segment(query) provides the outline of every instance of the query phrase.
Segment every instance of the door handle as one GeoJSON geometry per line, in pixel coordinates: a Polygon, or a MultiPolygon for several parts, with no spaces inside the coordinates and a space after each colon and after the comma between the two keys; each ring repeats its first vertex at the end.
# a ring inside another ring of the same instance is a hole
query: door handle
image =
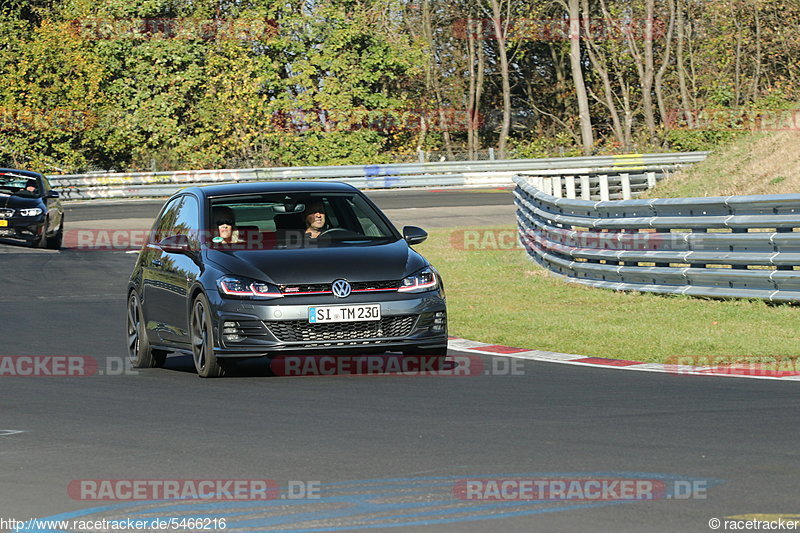
{"type": "Polygon", "coordinates": [[[158,259],[153,259],[151,262],[152,265],[157,267],[161,267],[162,266],[162,262],[158,259]]]}

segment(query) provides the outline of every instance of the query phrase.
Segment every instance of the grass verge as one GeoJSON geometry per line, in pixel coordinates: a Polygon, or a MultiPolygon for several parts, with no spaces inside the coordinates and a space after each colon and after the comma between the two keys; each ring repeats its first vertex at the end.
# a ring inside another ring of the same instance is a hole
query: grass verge
{"type": "Polygon", "coordinates": [[[607,291],[559,281],[529,259],[524,251],[511,245],[510,234],[516,231],[512,225],[498,228],[479,228],[479,238],[469,240],[465,245],[463,232],[456,230],[432,230],[426,242],[416,247],[443,275],[448,301],[450,335],[486,342],[533,349],[651,362],[667,362],[678,356],[761,357],[800,357],[800,336],[797,324],[800,308],[788,305],[770,305],[759,300],[716,300],[607,291]],[[504,245],[510,250],[476,249],[504,245]]]}
{"type": "Polygon", "coordinates": [[[800,175],[796,172],[800,164],[800,131],[782,131],[769,133],[751,133],[719,148],[704,161],[696,164],[662,181],[653,189],[647,192],[643,198],[669,198],[792,193],[800,190],[800,175]]]}

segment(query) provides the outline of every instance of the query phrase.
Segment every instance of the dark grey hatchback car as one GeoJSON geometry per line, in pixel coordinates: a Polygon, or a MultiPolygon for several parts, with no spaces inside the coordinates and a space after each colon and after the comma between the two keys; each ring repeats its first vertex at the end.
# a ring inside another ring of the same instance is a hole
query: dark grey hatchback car
{"type": "Polygon", "coordinates": [[[399,350],[405,354],[444,356],[447,350],[447,322],[444,289],[439,273],[409,245],[423,242],[428,235],[418,227],[406,226],[401,235],[381,211],[360,191],[344,183],[276,182],[195,187],[182,190],[165,203],[139,256],[128,284],[127,325],[129,358],[134,367],[161,366],[170,351],[191,353],[200,377],[223,376],[231,363],[246,358],[304,353],[370,353],[399,350]]]}

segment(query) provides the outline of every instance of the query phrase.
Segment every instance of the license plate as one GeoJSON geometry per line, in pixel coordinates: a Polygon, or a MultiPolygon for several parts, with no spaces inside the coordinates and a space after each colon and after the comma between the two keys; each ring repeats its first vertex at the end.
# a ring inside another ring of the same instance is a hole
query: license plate
{"type": "Polygon", "coordinates": [[[373,321],[380,320],[381,316],[379,304],[371,304],[367,305],[339,306],[308,307],[308,317],[309,323],[353,322],[354,321],[373,321]]]}
{"type": "Polygon", "coordinates": [[[6,220],[0,220],[0,227],[7,227],[8,225],[8,221],[6,220]]]}

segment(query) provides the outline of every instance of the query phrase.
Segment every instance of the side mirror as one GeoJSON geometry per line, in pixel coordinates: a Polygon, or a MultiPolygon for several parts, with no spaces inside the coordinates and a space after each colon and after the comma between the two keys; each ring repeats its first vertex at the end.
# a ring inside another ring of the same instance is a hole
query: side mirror
{"type": "Polygon", "coordinates": [[[405,226],[403,229],[403,234],[404,238],[409,245],[419,244],[423,242],[427,239],[428,235],[426,231],[421,228],[414,226],[405,226]]]}
{"type": "Polygon", "coordinates": [[[188,254],[192,252],[191,245],[188,236],[180,234],[166,237],[159,242],[158,245],[163,251],[170,253],[188,254]]]}
{"type": "Polygon", "coordinates": [[[58,191],[54,190],[49,190],[45,196],[47,198],[53,198],[55,199],[60,198],[60,194],[58,191]]]}

